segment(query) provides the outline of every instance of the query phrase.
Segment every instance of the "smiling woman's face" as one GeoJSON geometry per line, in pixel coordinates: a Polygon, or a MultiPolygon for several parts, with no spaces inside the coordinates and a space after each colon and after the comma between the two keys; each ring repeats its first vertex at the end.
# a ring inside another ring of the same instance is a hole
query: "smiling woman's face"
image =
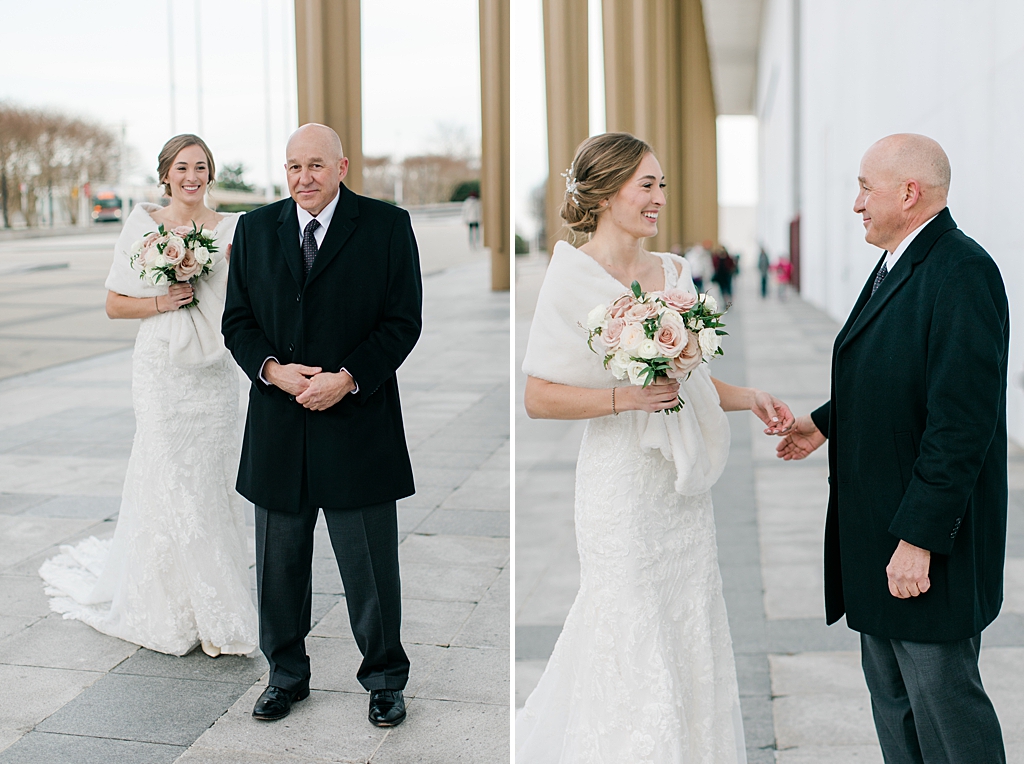
{"type": "Polygon", "coordinates": [[[172,198],[191,203],[197,200],[201,201],[204,197],[209,181],[209,164],[206,154],[200,146],[194,145],[184,148],[176,155],[166,176],[163,180],[167,184],[172,198]]]}
{"type": "Polygon", "coordinates": [[[658,231],[657,222],[660,209],[666,202],[664,190],[665,184],[660,164],[653,153],[647,153],[641,161],[636,171],[623,187],[608,199],[598,219],[598,227],[610,225],[620,229],[636,238],[647,238],[656,235],[658,231]]]}

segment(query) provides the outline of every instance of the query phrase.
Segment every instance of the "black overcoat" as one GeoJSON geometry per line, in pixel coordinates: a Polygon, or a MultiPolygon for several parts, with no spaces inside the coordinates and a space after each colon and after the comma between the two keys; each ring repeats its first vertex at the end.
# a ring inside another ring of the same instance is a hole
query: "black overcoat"
{"type": "Polygon", "coordinates": [[[237,486],[239,494],[267,509],[298,511],[303,500],[317,507],[352,508],[398,500],[414,493],[413,476],[405,438],[396,372],[415,345],[421,330],[422,288],[417,248],[407,211],[354,193],[342,184],[336,210],[308,276],[303,273],[296,203],[289,198],[241,216],[234,235],[222,328],[226,344],[238,364],[252,381],[237,486]],[[282,364],[299,363],[337,373],[343,366],[354,378],[360,389],[325,411],[308,411],[282,390],[265,384],[258,377],[266,358],[273,356],[282,364]]]}
{"type": "Polygon", "coordinates": [[[1007,440],[1005,415],[1009,326],[1007,299],[998,267],[985,250],[956,227],[947,207],[918,234],[872,297],[873,270],[833,348],[831,399],[811,416],[828,441],[830,495],[825,530],[825,592],[827,621],[834,624],[845,612],[849,628],[876,636],[922,642],[962,640],[980,633],[998,614],[1002,601],[1007,509],[1007,440]],[[886,567],[900,539],[931,551],[930,590],[916,598],[897,599],[888,590],[886,567]]]}

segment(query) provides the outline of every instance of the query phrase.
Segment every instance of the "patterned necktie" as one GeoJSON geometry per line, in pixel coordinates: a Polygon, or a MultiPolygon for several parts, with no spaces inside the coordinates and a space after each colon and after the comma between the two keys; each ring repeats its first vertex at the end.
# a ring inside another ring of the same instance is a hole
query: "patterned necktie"
{"type": "Polygon", "coordinates": [[[314,218],[304,227],[303,237],[301,246],[305,273],[308,275],[318,251],[317,244],[314,235],[314,231],[320,226],[319,221],[314,218]]]}
{"type": "Polygon", "coordinates": [[[885,260],[883,262],[879,270],[876,275],[872,288],[872,296],[886,277],[888,273],[885,260]]]}

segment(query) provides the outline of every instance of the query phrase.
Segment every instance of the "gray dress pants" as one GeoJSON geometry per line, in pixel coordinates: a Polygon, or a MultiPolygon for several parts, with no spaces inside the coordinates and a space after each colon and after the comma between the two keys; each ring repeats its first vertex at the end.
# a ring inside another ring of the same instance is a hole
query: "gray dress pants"
{"type": "Polygon", "coordinates": [[[981,634],[966,640],[937,643],[923,643],[883,638],[861,634],[862,663],[871,698],[874,720],[885,764],[1005,764],[1006,759],[999,722],[992,704],[984,690],[978,668],[981,634]]]}

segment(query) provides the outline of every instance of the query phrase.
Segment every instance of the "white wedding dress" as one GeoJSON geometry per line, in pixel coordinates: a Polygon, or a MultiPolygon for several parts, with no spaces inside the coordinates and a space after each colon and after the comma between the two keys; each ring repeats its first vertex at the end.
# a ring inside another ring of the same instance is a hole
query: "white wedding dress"
{"type": "MultiPolygon", "coordinates": [[[[705,364],[681,388],[690,420],[680,419],[680,427],[703,439],[709,468],[686,483],[697,488],[690,496],[676,491],[680,468],[657,448],[644,445],[652,429],[663,428],[666,415],[630,412],[588,420],[577,463],[575,524],[580,562],[580,589],[540,681],[516,719],[516,761],[520,764],[742,764],[746,759],[734,659],[719,568],[710,486],[721,472],[728,449],[728,430],[705,364]]],[[[561,319],[544,306],[543,290],[534,321],[571,322],[573,313],[584,319],[589,308],[610,301],[626,290],[585,254],[566,245],[557,248],[546,278],[556,282],[549,300],[577,300],[580,304],[561,319]]],[[[548,379],[559,362],[552,354],[568,357],[572,349],[549,341],[546,327],[535,327],[529,341],[538,345],[523,364],[526,373],[548,379]]],[[[687,266],[680,259],[664,255],[666,286],[694,290],[687,266]]],[[[591,387],[619,385],[591,354],[597,372],[591,387]]]]}
{"type": "MultiPolygon", "coordinates": [[[[183,656],[200,643],[213,652],[248,654],[255,649],[258,637],[256,612],[250,592],[245,523],[241,500],[234,488],[240,445],[237,371],[218,333],[226,283],[225,251],[233,236],[237,215],[227,215],[213,232],[218,247],[212,275],[195,286],[200,305],[141,320],[133,355],[132,392],[136,431],[127,470],[116,529],[112,539],[89,538],[72,547],[68,545],[40,568],[53,609],[107,634],[164,653],[183,656]]],[[[156,207],[142,204],[130,215],[119,240],[107,287],[125,295],[147,297],[160,291],[140,281],[127,263],[132,242],[157,227],[148,214],[156,207]]]]}

